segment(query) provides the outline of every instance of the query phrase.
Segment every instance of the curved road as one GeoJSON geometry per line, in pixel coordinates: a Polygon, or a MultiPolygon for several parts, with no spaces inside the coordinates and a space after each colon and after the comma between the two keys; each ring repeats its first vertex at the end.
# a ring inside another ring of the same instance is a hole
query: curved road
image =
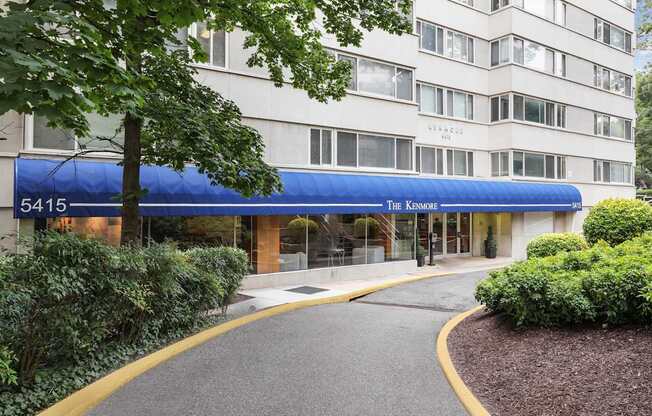
{"type": "Polygon", "coordinates": [[[348,303],[318,306],[275,316],[240,327],[182,354],[136,378],[95,408],[90,414],[106,416],[189,415],[223,416],[292,415],[308,416],[327,415],[418,415],[441,416],[466,414],[440,370],[435,353],[436,336],[442,325],[454,315],[475,305],[473,294],[475,284],[487,274],[480,272],[426,280],[381,291],[348,303]]]}

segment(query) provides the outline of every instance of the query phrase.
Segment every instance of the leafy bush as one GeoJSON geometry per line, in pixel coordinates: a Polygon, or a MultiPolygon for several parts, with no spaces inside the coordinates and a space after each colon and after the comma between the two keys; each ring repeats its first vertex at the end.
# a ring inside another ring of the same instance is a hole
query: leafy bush
{"type": "Polygon", "coordinates": [[[225,306],[229,295],[236,291],[247,270],[247,257],[243,251],[230,248],[200,249],[183,252],[168,245],[154,245],[149,248],[115,248],[91,239],[82,239],[71,234],[49,233],[37,234],[28,253],[10,256],[0,264],[0,343],[16,354],[18,383],[22,388],[36,382],[38,370],[62,364],[79,364],[90,355],[110,344],[132,345],[143,341],[179,335],[201,323],[206,317],[205,311],[225,306]]]}
{"type": "Polygon", "coordinates": [[[584,239],[579,235],[572,233],[546,233],[530,241],[527,247],[527,257],[529,258],[554,256],[559,253],[563,252],[580,251],[588,248],[588,245],[584,239]]]}
{"type": "Polygon", "coordinates": [[[584,222],[583,228],[585,238],[590,245],[602,240],[613,246],[641,235],[647,231],[652,231],[652,207],[647,203],[639,200],[631,199],[608,199],[600,202],[593,207],[584,222]]]}
{"type": "Polygon", "coordinates": [[[604,243],[598,244],[587,250],[561,253],[547,258],[532,258],[491,274],[489,278],[481,282],[476,289],[476,299],[492,311],[505,313],[516,326],[540,325],[545,326],[567,325],[588,322],[616,324],[633,323],[652,324],[652,233],[644,235],[613,248],[604,243]]]}
{"type": "Polygon", "coordinates": [[[16,358],[12,351],[3,346],[0,346],[0,385],[8,385],[17,384],[17,375],[15,369],[13,368],[16,358]]]}
{"type": "Polygon", "coordinates": [[[380,228],[380,223],[375,218],[367,216],[369,217],[359,218],[354,221],[353,232],[355,238],[365,238],[368,233],[368,238],[375,238],[380,228]]]}

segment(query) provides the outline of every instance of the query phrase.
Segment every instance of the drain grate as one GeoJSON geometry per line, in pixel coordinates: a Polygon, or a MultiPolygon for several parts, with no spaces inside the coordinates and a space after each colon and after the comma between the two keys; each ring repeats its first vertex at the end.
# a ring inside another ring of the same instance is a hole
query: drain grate
{"type": "Polygon", "coordinates": [[[308,294],[308,295],[326,291],[329,289],[325,289],[311,286],[302,286],[294,288],[285,290],[291,292],[303,294],[308,294]]]}

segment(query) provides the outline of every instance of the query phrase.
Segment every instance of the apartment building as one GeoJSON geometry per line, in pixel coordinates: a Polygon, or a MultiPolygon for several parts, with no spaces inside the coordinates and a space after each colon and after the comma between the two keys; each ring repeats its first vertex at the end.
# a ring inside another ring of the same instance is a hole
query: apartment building
{"type": "MultiPolygon", "coordinates": [[[[142,185],[150,189],[142,204],[144,241],[179,240],[184,244],[201,243],[233,245],[247,250],[252,261],[250,287],[275,283],[339,278],[346,275],[379,276],[414,269],[417,253],[433,258],[484,255],[484,243],[490,226],[497,240],[499,256],[523,258],[528,240],[544,232],[581,231],[583,219],[594,204],[608,197],[634,197],[634,6],[630,0],[416,0],[413,10],[414,33],[397,37],[378,30],[367,34],[360,48],[341,48],[331,36],[323,41],[337,58],[352,63],[353,73],[346,98],[323,105],[290,86],[275,87],[264,70],[248,68],[243,31],[211,32],[201,22],[188,29],[209,51],[209,63],[197,66],[201,81],[238,104],[247,122],[264,136],[267,162],[280,169],[286,192],[267,198],[244,199],[231,191],[211,186],[192,166],[181,176],[162,168],[145,167],[142,185]]],[[[0,185],[9,191],[0,194],[0,233],[13,236],[47,228],[69,230],[117,242],[120,229],[119,204],[111,197],[119,193],[120,171],[109,154],[65,165],[54,175],[49,174],[58,161],[81,145],[65,134],[48,129],[40,117],[6,114],[0,118],[7,140],[0,142],[0,185]]],[[[113,129],[111,121],[95,117],[92,124],[97,135],[113,129]]],[[[11,248],[15,244],[12,236],[3,242],[11,248]]]]}

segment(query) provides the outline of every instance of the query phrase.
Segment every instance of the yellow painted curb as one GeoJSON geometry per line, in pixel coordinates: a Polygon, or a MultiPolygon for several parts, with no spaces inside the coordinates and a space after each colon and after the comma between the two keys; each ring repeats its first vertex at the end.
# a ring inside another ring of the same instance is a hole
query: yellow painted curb
{"type": "Polygon", "coordinates": [[[465,384],[455,369],[449,354],[447,343],[449,334],[458,324],[471,315],[483,309],[482,305],[466,312],[459,314],[445,324],[438,336],[436,349],[439,362],[445,375],[451,386],[470,416],[489,416],[490,414],[482,405],[465,384]]]}
{"type": "Polygon", "coordinates": [[[375,286],[336,296],[313,299],[280,305],[238,318],[205,330],[137,360],[115,371],[76,392],[40,413],[39,416],[82,416],[128,382],[152,368],[184,352],[200,345],[231,330],[255,321],[284,313],[317,305],[349,302],[350,300],[381,290],[400,285],[430,278],[447,276],[455,273],[435,273],[394,279],[375,286]]]}

